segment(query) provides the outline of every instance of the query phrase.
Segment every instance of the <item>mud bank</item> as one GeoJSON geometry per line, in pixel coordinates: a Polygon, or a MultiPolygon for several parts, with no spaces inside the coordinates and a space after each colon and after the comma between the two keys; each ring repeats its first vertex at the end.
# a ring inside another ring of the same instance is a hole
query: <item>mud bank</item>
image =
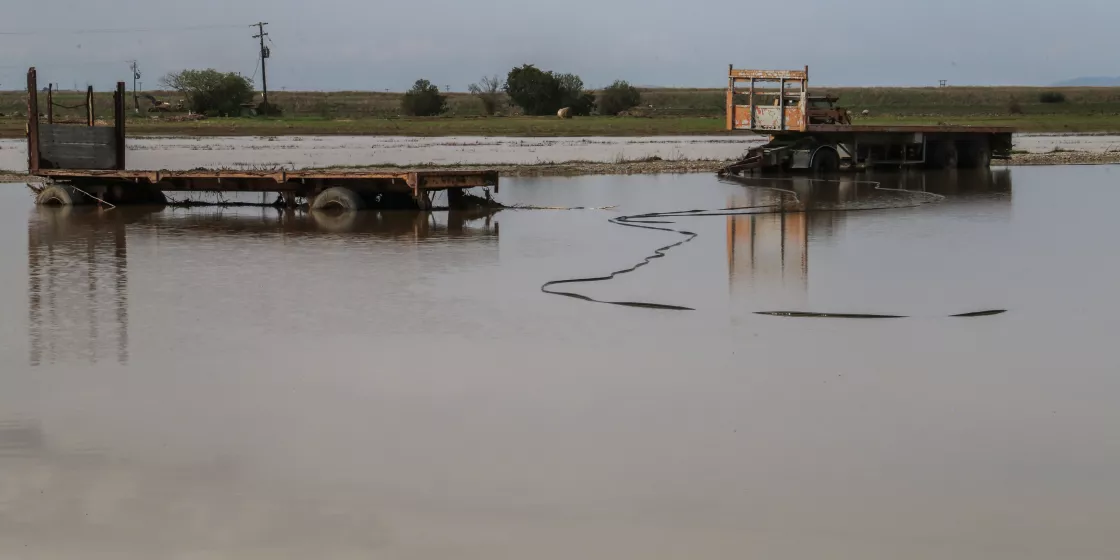
{"type": "MultiPolygon", "coordinates": [[[[650,158],[642,160],[614,162],[577,161],[529,164],[511,163],[484,165],[428,165],[420,164],[414,167],[422,167],[446,169],[474,169],[483,168],[496,170],[506,177],[655,174],[712,173],[734,160],[709,159],[668,160],[650,158]]],[[[1015,153],[1009,161],[995,162],[994,166],[1074,165],[1120,164],[1120,152],[1086,152],[1061,151],[1048,153],[1015,153]]],[[[0,183],[39,182],[39,178],[17,173],[0,173],[0,183]]],[[[400,166],[375,166],[349,166],[345,169],[356,171],[400,171],[400,166]]]]}
{"type": "MultiPolygon", "coordinates": [[[[558,164],[569,170],[574,165],[566,162],[593,162],[635,173],[631,162],[660,158],[661,162],[641,165],[643,172],[661,172],[666,167],[682,171],[697,171],[693,162],[732,160],[766,139],[758,136],[736,135],[728,136],[537,138],[490,137],[443,137],[439,138],[338,136],[272,137],[188,137],[130,138],[128,142],[128,166],[133,169],[287,169],[344,167],[367,168],[384,166],[413,167],[460,166],[525,166],[546,170],[558,164]]],[[[1051,158],[1049,153],[1079,152],[1104,155],[1120,148],[1120,135],[1074,136],[1044,135],[1015,135],[1014,148],[1018,153],[1036,155],[1041,159],[1028,159],[1023,162],[1063,162],[1061,157],[1051,158]]],[[[0,140],[0,169],[17,173],[27,166],[26,142],[22,140],[0,140]]],[[[1108,155],[1102,162],[1112,162],[1116,159],[1108,155]]]]}

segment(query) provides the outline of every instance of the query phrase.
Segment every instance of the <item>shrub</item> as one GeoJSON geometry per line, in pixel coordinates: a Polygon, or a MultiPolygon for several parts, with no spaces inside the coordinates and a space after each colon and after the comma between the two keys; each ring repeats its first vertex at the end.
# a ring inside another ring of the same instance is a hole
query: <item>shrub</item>
{"type": "Polygon", "coordinates": [[[574,74],[555,74],[550,71],[546,72],[528,64],[513,69],[508,73],[505,88],[510,100],[527,114],[534,115],[547,115],[554,114],[563,107],[570,107],[572,115],[589,115],[595,107],[595,95],[584,91],[582,80],[574,74]]]}
{"type": "Polygon", "coordinates": [[[282,115],[282,109],[278,104],[262,102],[256,108],[256,112],[258,115],[265,116],[278,117],[282,115]]]}
{"type": "Polygon", "coordinates": [[[637,88],[633,87],[625,81],[619,80],[603,90],[599,93],[597,102],[600,114],[607,115],[616,115],[637,106],[641,103],[641,95],[637,88]]]}
{"type": "Polygon", "coordinates": [[[583,82],[577,75],[567,73],[555,75],[559,90],[560,105],[557,109],[569,107],[572,116],[586,116],[591,114],[596,106],[596,97],[594,93],[584,91],[583,82]]]}
{"type": "Polygon", "coordinates": [[[502,83],[496,75],[492,77],[484,76],[479,83],[469,85],[469,91],[474,95],[479,98],[482,103],[486,115],[494,115],[497,111],[498,106],[501,96],[502,83]]]}
{"type": "Polygon", "coordinates": [[[1010,114],[1015,115],[1020,115],[1025,113],[1020,103],[1017,99],[1011,99],[1008,104],[1008,110],[1010,114]]]}
{"type": "Polygon", "coordinates": [[[438,116],[447,110],[446,97],[440,93],[438,87],[432,84],[427,80],[421,79],[416,81],[413,87],[404,94],[401,103],[402,110],[406,115],[415,116],[438,116]]]}
{"type": "Polygon", "coordinates": [[[1062,103],[1066,102],[1066,98],[1063,92],[1050,91],[1048,92],[1044,92],[1039,95],[1039,102],[1049,104],[1056,103],[1062,103]]]}
{"type": "Polygon", "coordinates": [[[185,70],[167,74],[160,82],[165,86],[179,92],[186,98],[187,105],[193,112],[225,116],[238,116],[241,112],[241,106],[251,102],[254,94],[251,81],[235,73],[222,73],[212,69],[204,70],[185,70]]]}

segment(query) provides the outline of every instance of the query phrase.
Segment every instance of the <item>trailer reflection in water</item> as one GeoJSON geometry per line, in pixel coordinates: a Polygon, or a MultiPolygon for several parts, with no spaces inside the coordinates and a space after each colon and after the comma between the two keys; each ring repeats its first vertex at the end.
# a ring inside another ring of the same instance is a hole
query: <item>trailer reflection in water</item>
{"type": "Polygon", "coordinates": [[[726,217],[727,256],[730,297],[733,302],[742,301],[747,307],[764,300],[769,307],[785,309],[805,309],[809,303],[810,240],[827,240],[834,237],[854,215],[845,209],[856,211],[895,206],[905,206],[930,201],[920,192],[952,197],[1000,193],[992,202],[1005,209],[1010,209],[1011,175],[1009,169],[995,170],[936,172],[871,173],[828,179],[769,177],[740,179],[735,181],[749,187],[728,197],[728,208],[781,205],[787,212],[744,214],[726,217]]]}
{"type": "MultiPolygon", "coordinates": [[[[182,268],[175,276],[177,284],[207,284],[206,270],[190,266],[170,265],[159,253],[171,250],[173,243],[186,236],[197,249],[199,239],[227,237],[256,238],[273,236],[284,241],[303,238],[325,243],[324,233],[343,241],[361,242],[368,239],[391,239],[398,248],[441,240],[465,240],[493,244],[496,259],[499,228],[490,210],[438,212],[398,211],[343,213],[277,211],[272,208],[221,208],[165,209],[161,207],[119,207],[108,211],[89,207],[62,207],[38,206],[31,213],[28,223],[28,251],[29,363],[34,366],[58,363],[114,361],[124,366],[129,360],[130,323],[135,326],[135,318],[130,316],[130,302],[151,293],[131,286],[138,278],[152,284],[166,281],[166,275],[144,273],[182,268]]],[[[282,243],[253,247],[260,251],[283,251],[282,243]]]]}
{"type": "Polygon", "coordinates": [[[126,221],[138,215],[131,211],[101,212],[87,208],[64,207],[35,207],[28,224],[28,250],[30,362],[34,366],[46,362],[81,360],[93,364],[110,357],[123,365],[128,362],[128,289],[126,221]]]}

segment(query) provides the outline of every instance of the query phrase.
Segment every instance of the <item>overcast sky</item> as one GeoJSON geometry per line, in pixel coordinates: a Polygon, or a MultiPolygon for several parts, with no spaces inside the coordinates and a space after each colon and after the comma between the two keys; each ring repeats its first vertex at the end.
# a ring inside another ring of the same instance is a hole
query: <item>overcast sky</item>
{"type": "Polygon", "coordinates": [[[638,85],[723,87],[727,66],[790,69],[809,64],[812,83],[820,85],[935,85],[940,78],[953,84],[1042,85],[1077,76],[1120,75],[1120,34],[1113,30],[1120,18],[1120,2],[1113,0],[1070,0],[1041,3],[1028,0],[799,0],[795,2],[736,0],[567,0],[551,3],[522,0],[187,0],[160,3],[149,0],[11,0],[0,13],[0,90],[21,88],[27,66],[40,68],[40,81],[107,89],[117,80],[131,81],[126,60],[138,59],[146,89],[170,70],[211,67],[259,78],[256,42],[249,24],[262,19],[270,23],[272,55],[268,65],[270,89],[327,90],[402,90],[421,77],[460,91],[484,74],[504,74],[522,62],[580,75],[593,88],[621,78],[638,85]],[[136,29],[231,25],[220,29],[143,32],[136,29]],[[124,28],[134,31],[116,33],[76,32],[124,28]]]}

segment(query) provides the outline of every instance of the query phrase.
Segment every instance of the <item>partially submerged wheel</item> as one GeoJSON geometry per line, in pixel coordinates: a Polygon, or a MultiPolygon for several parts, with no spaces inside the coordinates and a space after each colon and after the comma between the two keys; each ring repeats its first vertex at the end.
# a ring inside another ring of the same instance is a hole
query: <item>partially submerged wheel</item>
{"type": "Polygon", "coordinates": [[[833,149],[825,147],[817,150],[813,157],[811,164],[811,168],[814,174],[823,175],[834,173],[840,170],[840,159],[838,153],[833,149]]]}
{"type": "Polygon", "coordinates": [[[356,193],[348,188],[340,187],[330,187],[315,196],[310,205],[310,209],[315,210],[352,212],[364,209],[366,206],[362,198],[356,193]]]}
{"type": "Polygon", "coordinates": [[[974,142],[965,142],[958,146],[958,151],[960,154],[960,166],[963,168],[976,169],[985,169],[990,168],[991,162],[991,150],[987,141],[976,141],[974,142]]]}
{"type": "Polygon", "coordinates": [[[955,142],[937,142],[929,144],[930,153],[930,157],[927,162],[932,168],[950,170],[959,168],[959,154],[955,142]]]}
{"type": "Polygon", "coordinates": [[[90,201],[87,196],[70,185],[60,184],[54,184],[47,186],[40,191],[36,197],[36,204],[54,206],[70,206],[88,204],[90,201]]]}

